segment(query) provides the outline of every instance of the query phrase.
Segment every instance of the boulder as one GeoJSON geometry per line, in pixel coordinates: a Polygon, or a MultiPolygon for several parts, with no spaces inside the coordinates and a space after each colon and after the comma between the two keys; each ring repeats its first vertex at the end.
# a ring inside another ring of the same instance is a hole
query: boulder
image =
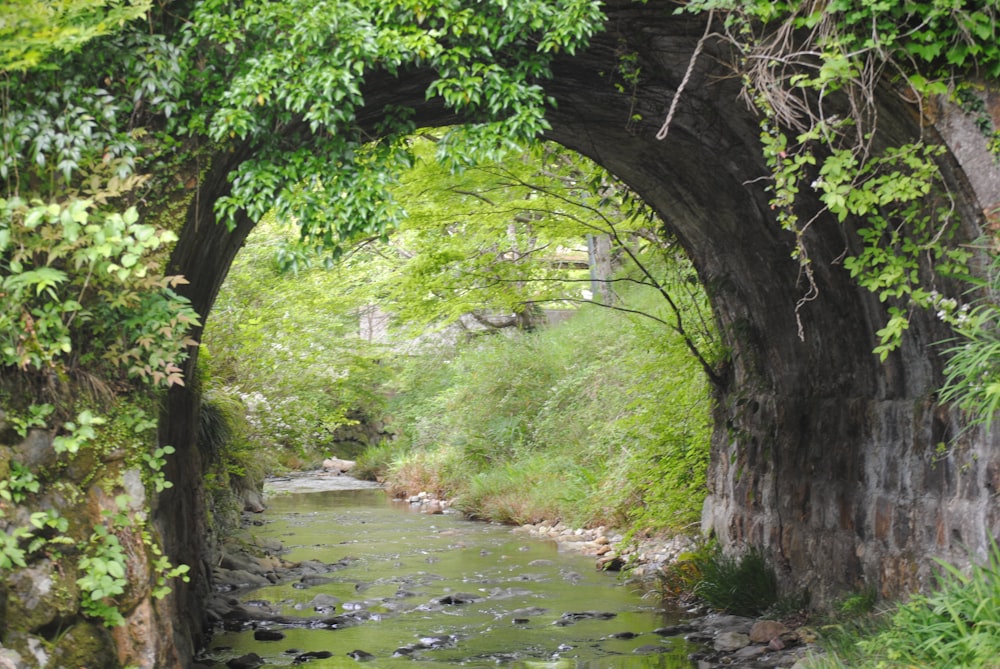
{"type": "Polygon", "coordinates": [[[6,579],[7,620],[17,622],[19,628],[33,631],[48,625],[61,618],[69,619],[76,614],[78,607],[78,597],[79,589],[76,583],[77,572],[71,564],[61,568],[50,560],[44,559],[28,568],[7,572],[6,579]]]}
{"type": "Polygon", "coordinates": [[[782,635],[790,631],[783,623],[771,620],[760,620],[754,624],[749,633],[750,640],[754,643],[764,644],[768,643],[773,639],[782,635]]]}
{"type": "Polygon", "coordinates": [[[356,465],[355,461],[339,459],[335,457],[324,459],[322,467],[324,471],[333,471],[339,474],[348,472],[356,465]]]}
{"type": "Polygon", "coordinates": [[[720,632],[715,638],[713,644],[714,649],[721,652],[733,652],[742,649],[750,644],[750,638],[745,634],[734,632],[720,632]]]}

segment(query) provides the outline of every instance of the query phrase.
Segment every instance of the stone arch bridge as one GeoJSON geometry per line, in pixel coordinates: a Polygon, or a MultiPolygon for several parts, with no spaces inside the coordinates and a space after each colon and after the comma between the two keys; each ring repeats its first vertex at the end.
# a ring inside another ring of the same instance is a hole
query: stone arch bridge
{"type": "MultiPolygon", "coordinates": [[[[917,314],[902,347],[883,364],[871,353],[887,315],[875,297],[857,286],[837,260],[858,245],[853,222],[819,221],[809,229],[809,240],[819,293],[799,310],[803,336],[799,336],[795,308],[804,294],[791,236],[778,226],[760,178],[768,173],[760,152],[758,121],[738,98],[739,81],[724,64],[729,57],[722,45],[709,43],[691,75],[666,141],[654,138],[705,28],[702,18],[670,15],[661,3],[607,5],[608,24],[586,51],[558,60],[546,91],[558,101],[549,138],[594,159],[637,191],[661,216],[689,252],[708,291],[732,361],[717,390],[709,498],[702,522],[725,546],[764,545],[788,585],[809,588],[816,600],[868,586],[887,596],[923,585],[933,556],[962,560],[970,549],[979,553],[1000,530],[1000,451],[995,440],[969,430],[948,457],[937,457],[935,445],[958,437],[961,427],[952,413],[934,401],[942,367],[932,344],[947,336],[930,316],[917,314]],[[623,49],[637,56],[641,73],[635,92],[619,93],[603,74],[613,69],[623,49]]],[[[916,111],[887,91],[881,102],[881,132],[896,139],[931,133],[950,148],[942,162],[971,240],[987,208],[1000,202],[1000,175],[972,124],[954,109],[942,108],[933,127],[921,127],[916,111]]],[[[227,173],[253,153],[249,149],[216,156],[193,201],[170,268],[191,280],[187,291],[200,313],[208,314],[229,266],[254,223],[243,218],[233,230],[210,224],[213,203],[228,192],[227,173]]],[[[201,524],[200,458],[195,437],[198,399],[193,390],[173,389],[160,436],[178,450],[166,473],[177,484],[160,498],[157,520],[174,559],[190,564],[205,564],[205,534],[201,524]]],[[[424,95],[429,75],[370,77],[361,122],[374,127],[386,105],[413,107],[417,125],[436,126],[463,121],[424,95]]],[[[165,605],[193,612],[207,585],[204,571],[165,605]]],[[[178,646],[189,646],[199,636],[199,621],[191,620],[191,629],[174,629],[178,646]]]]}

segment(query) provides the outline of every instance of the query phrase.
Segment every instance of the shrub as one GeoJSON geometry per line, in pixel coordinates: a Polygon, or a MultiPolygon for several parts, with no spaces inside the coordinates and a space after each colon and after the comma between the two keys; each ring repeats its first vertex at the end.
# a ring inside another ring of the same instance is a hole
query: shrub
{"type": "Polygon", "coordinates": [[[405,451],[405,447],[399,440],[382,440],[378,445],[368,447],[357,459],[355,466],[351,471],[351,475],[360,479],[374,481],[384,481],[394,462],[401,459],[405,451]]]}

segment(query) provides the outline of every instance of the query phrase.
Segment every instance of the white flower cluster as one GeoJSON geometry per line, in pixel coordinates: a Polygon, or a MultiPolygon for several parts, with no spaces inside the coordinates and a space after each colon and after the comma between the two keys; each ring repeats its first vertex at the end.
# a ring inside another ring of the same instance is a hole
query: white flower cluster
{"type": "Polygon", "coordinates": [[[931,290],[929,297],[930,306],[936,310],[936,315],[939,320],[950,325],[959,327],[965,324],[969,317],[969,310],[970,306],[967,304],[960,304],[956,298],[943,296],[937,290],[931,290]]]}

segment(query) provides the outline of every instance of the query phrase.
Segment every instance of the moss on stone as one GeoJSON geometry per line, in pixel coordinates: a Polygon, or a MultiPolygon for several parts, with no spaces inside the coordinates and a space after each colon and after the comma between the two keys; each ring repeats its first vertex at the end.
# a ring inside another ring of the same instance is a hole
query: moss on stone
{"type": "Polygon", "coordinates": [[[61,567],[49,560],[42,560],[26,568],[11,571],[4,580],[7,619],[11,628],[27,632],[36,632],[60,620],[71,619],[77,614],[79,589],[76,583],[76,572],[71,563],[61,567]]]}
{"type": "Polygon", "coordinates": [[[112,637],[108,630],[99,624],[84,621],[74,625],[54,640],[51,645],[51,658],[49,666],[70,668],[87,667],[106,669],[117,669],[120,665],[116,654],[112,637]]]}

